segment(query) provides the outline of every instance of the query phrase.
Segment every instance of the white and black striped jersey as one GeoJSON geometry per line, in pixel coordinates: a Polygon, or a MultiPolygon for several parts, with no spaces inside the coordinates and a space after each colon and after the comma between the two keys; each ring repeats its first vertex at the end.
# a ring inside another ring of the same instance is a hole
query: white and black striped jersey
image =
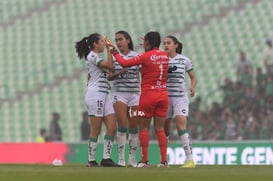
{"type": "Polygon", "coordinates": [[[88,89],[92,89],[94,91],[103,92],[108,94],[110,89],[110,85],[107,79],[107,73],[108,75],[107,69],[103,69],[99,68],[99,65],[102,60],[103,62],[102,56],[92,51],[88,54],[87,58],[86,63],[88,73],[90,76],[90,78],[88,82],[88,89]]]}
{"type": "Polygon", "coordinates": [[[168,96],[171,97],[181,97],[187,95],[186,75],[186,72],[191,72],[189,71],[193,70],[193,66],[191,60],[187,57],[183,55],[179,54],[178,54],[174,57],[169,59],[169,63],[168,70],[167,80],[168,96]]]}
{"type": "MultiPolygon", "coordinates": [[[[125,74],[117,76],[116,79],[113,80],[112,91],[115,92],[125,92],[136,93],[140,91],[140,67],[142,66],[136,65],[138,66],[134,66],[128,67],[128,72],[125,73],[125,74]]],[[[138,55],[138,53],[134,51],[131,51],[126,55],[121,54],[121,56],[125,59],[129,59],[138,55]]],[[[124,68],[114,59],[114,64],[115,72],[118,72],[124,68]]]]}

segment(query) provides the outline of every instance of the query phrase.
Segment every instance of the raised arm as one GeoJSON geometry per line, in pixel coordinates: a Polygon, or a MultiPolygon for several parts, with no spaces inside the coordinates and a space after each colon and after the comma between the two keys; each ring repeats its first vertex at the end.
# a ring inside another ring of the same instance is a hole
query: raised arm
{"type": "Polygon", "coordinates": [[[137,56],[130,59],[127,59],[127,60],[121,57],[119,53],[115,53],[113,54],[115,58],[121,66],[126,67],[134,66],[135,65],[139,65],[143,63],[145,59],[144,56],[144,54],[141,54],[137,56]]]}
{"type": "Polygon", "coordinates": [[[107,39],[106,42],[107,46],[110,47],[110,51],[120,65],[124,67],[128,67],[142,64],[145,60],[145,53],[141,54],[140,54],[137,56],[130,59],[125,59],[121,57],[121,56],[115,47],[109,39],[107,39]]]}
{"type": "Polygon", "coordinates": [[[105,60],[100,62],[99,65],[100,68],[109,69],[109,70],[113,70],[113,59],[109,49],[109,47],[105,48],[107,49],[107,58],[106,62],[105,60]]]}

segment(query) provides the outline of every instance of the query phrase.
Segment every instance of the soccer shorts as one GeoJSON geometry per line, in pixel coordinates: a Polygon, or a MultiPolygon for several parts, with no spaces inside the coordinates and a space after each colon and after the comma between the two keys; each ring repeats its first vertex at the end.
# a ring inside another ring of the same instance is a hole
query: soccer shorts
{"type": "Polygon", "coordinates": [[[89,116],[102,117],[106,116],[110,114],[115,114],[112,102],[109,95],[105,93],[88,91],[85,98],[86,104],[88,110],[88,114],[89,116]]]}
{"type": "Polygon", "coordinates": [[[187,117],[189,112],[189,100],[186,94],[182,97],[169,97],[168,111],[167,118],[172,118],[178,115],[182,115],[187,117]]]}
{"type": "Polygon", "coordinates": [[[113,92],[112,94],[112,98],[113,104],[117,102],[118,101],[123,103],[130,107],[133,106],[137,106],[139,105],[140,93],[125,93],[117,92],[113,92]]]}
{"type": "Polygon", "coordinates": [[[146,118],[157,117],[166,117],[168,109],[168,92],[166,91],[144,91],[141,93],[140,100],[138,110],[138,116],[146,118]]]}

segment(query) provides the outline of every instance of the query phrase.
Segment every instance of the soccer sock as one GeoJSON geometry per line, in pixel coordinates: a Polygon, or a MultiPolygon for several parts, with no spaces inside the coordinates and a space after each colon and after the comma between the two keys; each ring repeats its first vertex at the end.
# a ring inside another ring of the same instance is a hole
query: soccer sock
{"type": "Polygon", "coordinates": [[[140,146],[141,148],[142,160],[141,160],[143,163],[148,161],[148,153],[149,137],[149,131],[147,130],[140,130],[139,135],[140,146]]]}
{"type": "Polygon", "coordinates": [[[167,140],[164,130],[160,130],[162,131],[157,131],[156,133],[158,141],[158,143],[160,151],[161,159],[161,163],[165,162],[166,160],[167,162],[167,140]]]}
{"type": "Polygon", "coordinates": [[[91,137],[89,137],[88,146],[88,161],[94,161],[95,159],[96,152],[97,142],[97,138],[91,137]]]}
{"type": "Polygon", "coordinates": [[[103,159],[107,159],[111,157],[111,155],[113,144],[114,136],[105,135],[104,140],[104,146],[103,159]]]}
{"type": "Polygon", "coordinates": [[[120,160],[124,161],[125,159],[125,148],[126,140],[127,128],[118,128],[117,137],[118,150],[119,160],[120,160]]]}
{"type": "Polygon", "coordinates": [[[129,139],[128,137],[129,141],[129,159],[133,159],[131,158],[135,159],[136,155],[137,148],[138,144],[138,128],[129,128],[129,139]]]}
{"type": "Polygon", "coordinates": [[[180,130],[179,129],[178,134],[180,137],[182,141],[182,145],[183,145],[186,158],[186,160],[190,160],[194,159],[192,157],[192,145],[190,137],[186,129],[182,129],[184,130],[180,130]]]}

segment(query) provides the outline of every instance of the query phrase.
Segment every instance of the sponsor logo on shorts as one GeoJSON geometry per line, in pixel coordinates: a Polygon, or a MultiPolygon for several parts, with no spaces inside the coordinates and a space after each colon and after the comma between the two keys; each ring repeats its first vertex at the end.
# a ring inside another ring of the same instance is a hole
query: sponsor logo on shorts
{"type": "Polygon", "coordinates": [[[97,114],[102,114],[102,110],[103,109],[99,108],[98,107],[97,114]]]}

